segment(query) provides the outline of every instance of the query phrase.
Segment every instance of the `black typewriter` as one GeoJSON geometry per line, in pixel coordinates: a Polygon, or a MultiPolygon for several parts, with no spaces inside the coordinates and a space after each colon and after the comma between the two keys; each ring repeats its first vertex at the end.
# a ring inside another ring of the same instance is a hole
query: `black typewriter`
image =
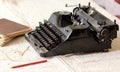
{"type": "Polygon", "coordinates": [[[87,6],[80,6],[80,3],[79,6],[74,8],[73,11],[73,12],[62,11],[54,12],[47,21],[45,19],[44,23],[39,22],[39,26],[36,27],[36,29],[26,34],[25,35],[26,40],[30,43],[37,52],[43,57],[48,57],[52,56],[61,55],[72,53],[81,53],[98,52],[106,52],[111,48],[112,40],[115,38],[117,38],[117,32],[119,29],[119,27],[115,20],[113,21],[112,21],[100,13],[99,11],[95,10],[95,8],[91,7],[90,4],[87,6]]]}

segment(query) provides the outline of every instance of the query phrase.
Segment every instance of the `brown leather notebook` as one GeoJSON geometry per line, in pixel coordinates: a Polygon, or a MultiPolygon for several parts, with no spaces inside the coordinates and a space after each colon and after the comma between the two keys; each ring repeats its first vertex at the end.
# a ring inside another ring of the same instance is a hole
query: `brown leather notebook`
{"type": "Polygon", "coordinates": [[[0,41],[0,46],[4,46],[7,42],[11,41],[13,38],[9,38],[9,39],[2,41],[0,41]]]}
{"type": "Polygon", "coordinates": [[[1,39],[9,38],[17,36],[22,35],[32,30],[31,29],[31,28],[28,27],[24,25],[22,25],[18,23],[11,21],[7,19],[0,19],[0,39],[1,39]]]}

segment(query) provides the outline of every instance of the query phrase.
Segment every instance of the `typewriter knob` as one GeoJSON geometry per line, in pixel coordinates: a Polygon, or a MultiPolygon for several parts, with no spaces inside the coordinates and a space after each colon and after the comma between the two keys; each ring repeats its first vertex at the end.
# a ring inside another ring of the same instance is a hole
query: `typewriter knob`
{"type": "Polygon", "coordinates": [[[100,31],[102,32],[100,34],[102,41],[108,40],[109,38],[109,34],[110,34],[108,29],[104,29],[100,31]]]}

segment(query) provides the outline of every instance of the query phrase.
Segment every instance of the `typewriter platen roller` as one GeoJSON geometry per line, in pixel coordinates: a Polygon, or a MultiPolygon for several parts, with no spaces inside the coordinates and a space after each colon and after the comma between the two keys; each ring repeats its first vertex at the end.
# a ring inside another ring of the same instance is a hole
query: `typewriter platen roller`
{"type": "Polygon", "coordinates": [[[116,21],[113,22],[93,8],[90,5],[86,6],[82,6],[82,8],[79,4],[79,6],[74,8],[73,11],[74,12],[70,12],[62,11],[54,12],[51,16],[48,21],[44,21],[44,23],[39,22],[39,26],[34,30],[33,31],[26,34],[25,33],[25,37],[27,40],[33,47],[41,56],[46,57],[58,55],[62,55],[72,53],[78,53],[82,52],[83,53],[94,52],[103,51],[101,52],[107,51],[111,48],[111,44],[113,39],[118,37],[117,36],[118,24],[116,24],[116,21]]]}

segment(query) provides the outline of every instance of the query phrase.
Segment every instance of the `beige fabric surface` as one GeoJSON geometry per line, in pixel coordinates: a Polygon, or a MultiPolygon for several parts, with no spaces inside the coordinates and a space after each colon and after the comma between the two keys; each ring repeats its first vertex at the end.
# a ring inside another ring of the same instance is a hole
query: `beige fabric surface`
{"type": "MultiPolygon", "coordinates": [[[[43,58],[39,56],[24,38],[25,37],[19,37],[15,39],[9,43],[4,47],[0,47],[0,63],[1,61],[0,68],[0,72],[119,72],[120,70],[120,43],[119,45],[120,39],[120,32],[118,32],[118,38],[114,40],[112,44],[112,48],[109,52],[103,53],[102,52],[98,53],[84,54],[83,55],[77,54],[72,54],[61,56],[57,56],[49,58],[43,58]],[[16,69],[11,69],[12,66],[20,64],[27,63],[34,61],[42,60],[43,59],[47,59],[48,61],[48,62],[41,64],[34,65],[20,68],[16,69]],[[14,51],[19,50],[19,51],[23,52],[29,45],[30,47],[26,53],[21,57],[17,56],[18,55],[11,52],[14,51]],[[15,61],[11,60],[11,58],[15,58],[18,59],[15,61]],[[10,57],[10,58],[5,57],[7,56],[10,57]]],[[[98,10],[103,14],[112,20],[116,19],[118,24],[120,24],[120,20],[115,17],[111,15],[91,0],[1,0],[0,3],[0,17],[3,18],[3,17],[9,19],[13,20],[20,23],[27,25],[33,28],[34,30],[35,26],[37,26],[39,21],[43,21],[44,19],[48,19],[52,12],[57,11],[65,10],[66,11],[73,11],[71,10],[75,7],[66,8],[65,5],[67,3],[71,5],[75,5],[79,3],[83,4],[81,5],[85,5],[89,2],[91,2],[91,6],[95,7],[98,10]]]]}

